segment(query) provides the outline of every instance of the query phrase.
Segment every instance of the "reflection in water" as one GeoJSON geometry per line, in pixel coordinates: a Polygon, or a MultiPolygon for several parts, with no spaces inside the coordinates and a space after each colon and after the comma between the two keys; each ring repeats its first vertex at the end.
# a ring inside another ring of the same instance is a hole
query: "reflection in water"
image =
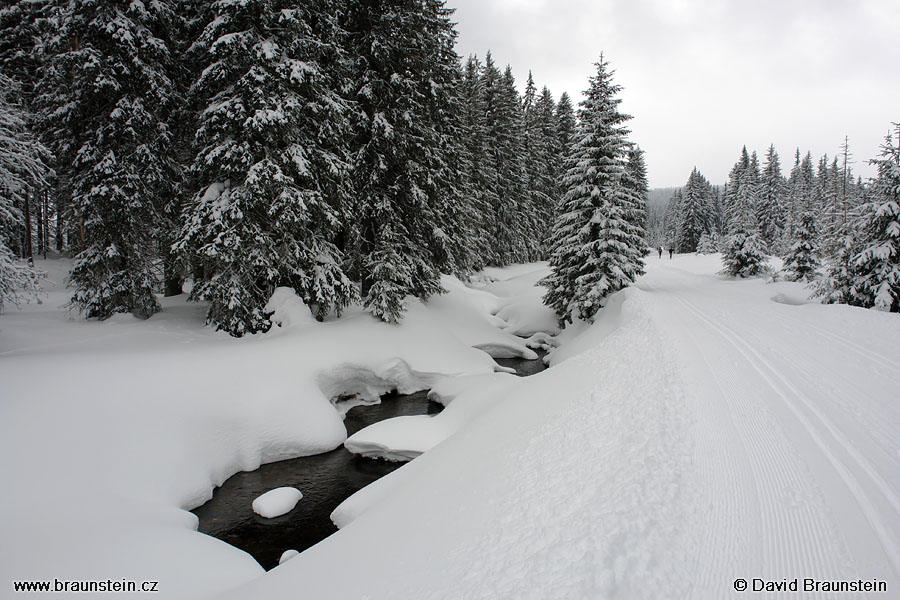
{"type": "MultiPolygon", "coordinates": [[[[330,514],[341,502],[360,489],[404,464],[355,456],[342,446],[328,453],[267,464],[251,472],[238,472],[215,490],[212,500],[192,511],[199,517],[199,531],[222,540],[249,553],[267,570],[276,566],[283,551],[290,549],[305,550],[337,530],[330,519],[330,514]],[[271,519],[262,518],[252,511],[251,502],[264,492],[283,486],[297,487],[304,495],[294,510],[284,515],[271,519]]],[[[391,394],[382,397],[380,404],[354,407],[346,414],[345,425],[350,435],[371,424],[392,417],[409,415],[438,414],[444,407],[427,399],[427,390],[402,396],[391,394]]],[[[501,365],[513,368],[523,377],[544,369],[543,360],[497,359],[501,365]]]]}

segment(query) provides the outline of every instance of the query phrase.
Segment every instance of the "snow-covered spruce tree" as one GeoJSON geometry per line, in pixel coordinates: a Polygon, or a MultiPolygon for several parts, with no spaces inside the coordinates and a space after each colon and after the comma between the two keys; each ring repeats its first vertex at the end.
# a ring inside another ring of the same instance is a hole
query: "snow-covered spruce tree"
{"type": "Polygon", "coordinates": [[[35,83],[41,57],[39,52],[35,52],[38,45],[37,41],[41,36],[41,22],[48,7],[48,0],[31,0],[23,2],[8,2],[0,10],[0,63],[6,76],[14,78],[17,82],[20,95],[30,100],[35,83]]]}
{"type": "Polygon", "coordinates": [[[682,190],[678,187],[673,193],[666,206],[664,217],[664,247],[675,249],[676,245],[680,208],[682,201],[682,190]]]}
{"type": "MultiPolygon", "coordinates": [[[[9,119],[17,120],[32,114],[33,92],[40,63],[39,39],[40,35],[39,21],[45,2],[13,2],[0,7],[0,73],[6,82],[14,82],[16,94],[14,107],[10,105],[7,92],[4,109],[6,113],[4,127],[10,127],[9,119]]],[[[15,211],[17,218],[6,218],[3,228],[4,242],[12,253],[33,262],[34,250],[32,239],[32,201],[34,193],[6,193],[10,203],[7,210],[15,211]]],[[[6,133],[6,143],[19,135],[19,128],[10,128],[6,133]]],[[[28,123],[22,123],[22,127],[28,127],[28,123]]]]}
{"type": "Polygon", "coordinates": [[[482,81],[485,102],[487,135],[487,162],[484,166],[492,202],[490,214],[485,217],[491,224],[490,237],[495,248],[496,266],[528,261],[529,248],[539,246],[532,240],[529,228],[529,198],[527,194],[527,175],[523,158],[525,152],[524,117],[512,73],[508,67],[502,75],[488,52],[482,74],[482,81]]]}
{"type": "Polygon", "coordinates": [[[533,122],[532,151],[532,207],[535,212],[535,218],[539,229],[531,234],[535,242],[540,245],[539,258],[545,258],[549,252],[550,236],[552,225],[558,210],[558,184],[563,163],[556,128],[556,122],[554,113],[555,105],[550,90],[544,86],[535,103],[533,122]]]}
{"type": "Polygon", "coordinates": [[[896,146],[889,134],[885,140],[880,158],[870,161],[878,167],[878,176],[874,183],[874,200],[866,207],[861,223],[863,243],[861,251],[855,258],[856,277],[852,285],[851,294],[863,306],[891,312],[900,312],[900,125],[898,125],[898,141],[896,146]]]}
{"type": "Polygon", "coordinates": [[[725,240],[722,259],[724,267],[720,274],[737,277],[746,277],[760,275],[769,269],[765,244],[758,234],[755,209],[757,198],[759,175],[755,152],[750,158],[745,147],[741,156],[730,173],[728,187],[726,194],[726,211],[729,233],[725,240]]]}
{"type": "Polygon", "coordinates": [[[795,151],[794,162],[787,180],[785,214],[785,224],[782,233],[782,239],[779,245],[782,247],[788,247],[792,244],[794,227],[802,210],[800,200],[801,193],[800,186],[801,179],[800,156],[799,146],[795,151]]]}
{"type": "Polygon", "coordinates": [[[648,243],[648,206],[649,188],[646,165],[643,156],[645,152],[636,144],[632,144],[628,150],[622,181],[623,190],[628,201],[626,212],[626,220],[638,228],[645,249],[648,243]]]}
{"type": "MultiPolygon", "coordinates": [[[[842,166],[836,157],[829,169],[829,178],[831,189],[830,193],[835,199],[834,215],[831,224],[824,233],[825,242],[823,250],[829,256],[835,254],[837,246],[848,224],[854,222],[862,215],[863,209],[867,202],[864,198],[867,186],[855,180],[850,166],[845,162],[842,166]]],[[[842,161],[848,161],[850,156],[846,141],[842,146],[842,161]]]]}
{"type": "MultiPolygon", "coordinates": [[[[849,141],[849,136],[845,136],[845,141],[840,145],[841,166],[838,168],[837,157],[834,164],[836,195],[838,199],[838,208],[840,213],[839,221],[842,225],[846,223],[851,212],[854,204],[853,198],[855,194],[852,170],[850,164],[853,155],[850,150],[849,141]]],[[[833,229],[837,231],[839,227],[833,229]]]]}
{"type": "Polygon", "coordinates": [[[532,163],[537,159],[533,156],[537,126],[536,123],[536,113],[535,106],[537,99],[537,90],[532,73],[529,69],[525,91],[521,99],[522,103],[523,119],[523,135],[525,152],[526,170],[527,181],[530,190],[532,186],[532,172],[535,167],[532,163]]]}
{"type": "Polygon", "coordinates": [[[724,267],[720,273],[725,275],[742,278],[761,275],[768,271],[769,267],[764,244],[756,232],[737,224],[737,229],[726,238],[722,259],[724,267]]]}
{"type": "Polygon", "coordinates": [[[39,102],[45,111],[44,133],[71,184],[71,209],[80,229],[79,252],[70,276],[75,290],[70,304],[88,317],[105,318],[124,311],[145,319],[161,309],[154,294],[158,276],[156,264],[161,234],[161,207],[178,178],[178,167],[168,154],[172,135],[167,123],[173,107],[178,103],[176,88],[169,74],[172,60],[168,44],[171,23],[175,16],[170,1],[145,2],[136,0],[125,5],[111,0],[80,0],[62,6],[62,17],[40,90],[39,102]]]}
{"type": "Polygon", "coordinates": [[[427,45],[431,68],[424,94],[425,104],[433,135],[428,193],[440,219],[425,230],[436,268],[443,273],[450,273],[466,278],[472,272],[475,241],[471,221],[476,212],[466,196],[463,174],[466,152],[463,142],[462,104],[460,95],[462,72],[459,57],[455,50],[456,31],[450,19],[454,9],[446,9],[444,0],[424,0],[423,7],[424,40],[428,40],[427,45]]]}
{"type": "MultiPolygon", "coordinates": [[[[558,128],[557,103],[553,101],[553,96],[548,87],[543,86],[539,97],[536,103],[537,117],[537,122],[546,146],[545,151],[549,154],[548,159],[550,163],[550,173],[554,180],[551,184],[555,185],[559,182],[555,181],[560,178],[564,160],[563,151],[558,128]]],[[[555,205],[558,201],[555,190],[550,193],[555,205]]]]}
{"type": "Polygon", "coordinates": [[[591,320],[608,295],[627,286],[643,273],[644,242],[641,227],[634,221],[633,202],[623,185],[624,165],[630,145],[626,138],[628,131],[622,124],[631,117],[619,112],[617,94],[622,88],[612,82],[612,73],[601,55],[596,74],[591,79],[579,112],[579,121],[565,182],[567,190],[563,199],[563,210],[554,225],[553,236],[554,243],[550,260],[551,272],[541,283],[548,289],[543,301],[554,310],[563,324],[577,318],[591,320]]]}
{"type": "Polygon", "coordinates": [[[685,186],[681,190],[680,199],[674,216],[676,224],[674,246],[677,251],[681,253],[695,252],[702,234],[711,232],[714,227],[712,188],[707,180],[695,166],[685,186]]]}
{"type": "Polygon", "coordinates": [[[786,237],[785,245],[793,244],[794,228],[798,224],[800,216],[805,211],[814,210],[814,193],[815,178],[812,167],[812,160],[809,152],[801,159],[798,147],[795,154],[795,162],[788,181],[788,208],[786,218],[787,222],[784,231],[786,237]]]}
{"type": "Polygon", "coordinates": [[[756,207],[756,219],[759,228],[760,236],[768,248],[775,249],[782,238],[786,220],[785,213],[785,201],[787,193],[787,184],[781,172],[779,157],[775,149],[774,145],[770,145],[766,155],[766,164],[761,175],[758,200],[756,207]]]}
{"type": "Polygon", "coordinates": [[[473,270],[480,270],[489,264],[496,264],[499,260],[491,235],[491,225],[488,217],[497,201],[490,174],[487,168],[489,150],[487,140],[486,108],[482,77],[482,65],[476,56],[472,55],[466,60],[459,88],[461,107],[461,155],[462,185],[466,192],[461,197],[469,210],[468,227],[466,238],[470,248],[470,265],[473,270]]]}
{"type": "Polygon", "coordinates": [[[856,259],[861,249],[860,234],[857,228],[858,223],[848,222],[837,244],[835,253],[827,259],[825,276],[813,282],[811,286],[814,291],[812,297],[821,299],[824,304],[848,304],[856,306],[861,306],[860,300],[853,295],[853,287],[858,273],[856,259]]]}
{"type": "Polygon", "coordinates": [[[577,122],[571,99],[567,93],[563,92],[555,108],[555,120],[558,143],[559,159],[557,167],[555,199],[557,215],[561,208],[562,198],[565,192],[564,181],[567,169],[566,161],[571,152],[577,122]]]}
{"type": "Polygon", "coordinates": [[[556,106],[555,117],[556,115],[556,127],[561,151],[563,156],[568,156],[575,137],[577,122],[573,105],[570,97],[567,92],[563,92],[556,106]]]}
{"type": "Polygon", "coordinates": [[[496,123],[507,122],[507,126],[504,134],[507,138],[506,144],[510,152],[496,162],[502,179],[510,182],[500,186],[500,201],[501,205],[498,234],[507,250],[507,255],[502,264],[533,261],[539,259],[541,238],[534,235],[538,228],[537,213],[539,209],[528,192],[526,164],[520,159],[526,154],[524,129],[525,125],[525,115],[515,82],[511,67],[507,65],[500,80],[498,114],[502,118],[496,123]],[[524,187],[519,187],[515,182],[522,180],[524,187]]]}
{"type": "Polygon", "coordinates": [[[815,198],[816,214],[820,234],[828,241],[835,237],[836,230],[840,227],[838,216],[840,211],[839,180],[837,160],[835,156],[829,166],[827,154],[820,159],[817,170],[815,198]]]}
{"type": "Polygon", "coordinates": [[[18,306],[23,298],[34,297],[37,292],[40,276],[31,265],[19,261],[11,249],[11,237],[22,234],[23,214],[16,206],[24,203],[27,199],[29,189],[42,184],[48,171],[43,159],[48,153],[27,128],[28,118],[23,108],[13,103],[13,99],[20,96],[18,83],[0,73],[0,312],[7,301],[18,306]]]}
{"type": "Polygon", "coordinates": [[[816,279],[820,261],[818,243],[818,229],[815,216],[811,211],[805,211],[801,216],[799,224],[795,229],[795,242],[784,258],[784,265],[782,270],[785,274],[785,278],[790,281],[811,281],[816,279]]]}
{"type": "Polygon", "coordinates": [[[291,287],[320,316],[342,308],[354,297],[354,287],[341,268],[343,257],[332,242],[343,192],[347,131],[347,106],[338,94],[342,60],[331,4],[323,0],[295,5],[269,0],[242,1],[222,0],[213,3],[211,18],[191,51],[204,67],[192,90],[198,102],[205,104],[196,138],[197,152],[192,171],[200,190],[186,202],[182,230],[176,249],[188,253],[196,273],[190,299],[209,302],[207,322],[235,336],[267,330],[271,325],[264,308],[276,286],[291,287]]]}
{"type": "Polygon", "coordinates": [[[760,177],[755,152],[751,158],[745,146],[742,150],[741,156],[730,171],[728,184],[724,196],[724,207],[725,231],[734,232],[751,226],[755,227],[755,214],[759,188],[758,183],[760,177]]]}
{"type": "Polygon", "coordinates": [[[701,236],[698,242],[696,252],[699,254],[713,254],[719,252],[718,245],[718,237],[716,233],[712,233],[704,232],[701,236]]]}
{"type": "Polygon", "coordinates": [[[725,184],[721,190],[719,186],[713,186],[712,191],[712,203],[713,227],[712,231],[721,237],[725,230],[725,209],[723,204],[725,196],[727,192],[727,184],[725,184]]]}
{"type": "Polygon", "coordinates": [[[407,294],[424,299],[441,291],[440,276],[446,243],[453,243],[448,233],[452,216],[444,204],[458,201],[447,185],[447,151],[456,149],[453,126],[447,121],[455,118],[453,104],[459,70],[453,47],[455,35],[447,10],[439,0],[388,0],[381,2],[353,2],[347,8],[350,55],[355,57],[352,86],[356,103],[353,175],[352,239],[359,249],[353,270],[361,278],[363,299],[373,314],[390,323],[402,319],[407,294]]]}

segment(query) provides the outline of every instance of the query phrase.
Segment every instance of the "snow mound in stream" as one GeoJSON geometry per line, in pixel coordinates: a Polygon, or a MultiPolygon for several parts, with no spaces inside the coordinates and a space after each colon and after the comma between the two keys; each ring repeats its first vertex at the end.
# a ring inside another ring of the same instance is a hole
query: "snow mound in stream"
{"type": "Polygon", "coordinates": [[[344,445],[348,451],[365,457],[400,462],[412,460],[448,436],[451,432],[434,418],[426,415],[402,416],[381,421],[363,429],[347,439],[344,445]]]}
{"type": "Polygon", "coordinates": [[[274,518],[286,514],[292,510],[303,496],[301,492],[295,488],[291,487],[281,487],[269,491],[256,498],[252,503],[252,508],[255,513],[265,518],[274,518]]]}

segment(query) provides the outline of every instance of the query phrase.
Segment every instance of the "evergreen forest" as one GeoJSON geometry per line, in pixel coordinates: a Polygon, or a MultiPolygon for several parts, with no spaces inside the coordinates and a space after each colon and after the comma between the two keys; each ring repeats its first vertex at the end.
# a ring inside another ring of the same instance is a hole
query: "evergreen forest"
{"type": "Polygon", "coordinates": [[[439,0],[311,0],[300,4],[275,0],[152,1],[21,0],[0,10],[0,302],[16,304],[40,286],[33,256],[53,252],[72,256],[71,308],[92,319],[125,312],[146,319],[161,309],[158,296],[184,293],[207,304],[207,323],[236,337],[272,327],[265,306],[276,287],[291,287],[320,320],[358,301],[387,323],[402,320],[408,296],[424,299],[441,292],[441,273],[465,277],[485,267],[549,259],[545,301],[564,323],[593,317],[607,296],[640,277],[648,243],[687,252],[735,249],[743,258],[730,274],[759,274],[767,252],[785,255],[792,278],[811,279],[825,300],[898,310],[898,147],[889,135],[875,181],[855,180],[848,165],[849,149],[830,160],[797,155],[787,179],[773,146],[763,164],[744,148],[725,186],[713,187],[696,168],[663,211],[647,211],[647,171],[641,148],[630,140],[612,69],[602,55],[577,107],[565,92],[557,99],[529,75],[520,94],[510,67],[500,68],[491,55],[458,57],[451,11],[439,0]]]}
{"type": "Polygon", "coordinates": [[[877,167],[877,176],[868,182],[853,174],[849,140],[845,138],[838,155],[814,160],[810,152],[803,155],[797,148],[787,175],[774,145],[770,145],[761,164],[757,153],[742,149],[723,186],[713,186],[696,167],[683,187],[675,190],[663,212],[655,212],[650,235],[652,244],[674,248],[676,252],[723,253],[726,274],[741,277],[764,273],[767,254],[784,258],[784,268],[773,276],[808,283],[814,297],[826,303],[839,303],[900,313],[900,146],[900,127],[886,135],[880,156],[869,161],[877,167]]]}

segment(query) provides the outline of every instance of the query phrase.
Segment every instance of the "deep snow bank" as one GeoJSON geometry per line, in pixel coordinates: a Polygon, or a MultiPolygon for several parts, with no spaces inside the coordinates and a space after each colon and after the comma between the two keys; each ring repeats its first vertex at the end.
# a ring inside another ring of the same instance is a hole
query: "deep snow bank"
{"type": "Polygon", "coordinates": [[[521,265],[516,265],[502,269],[490,268],[484,270],[483,275],[491,279],[481,289],[505,300],[502,306],[494,313],[506,323],[502,328],[505,332],[528,338],[536,333],[555,334],[559,332],[557,317],[553,310],[544,305],[542,299],[547,290],[539,285],[539,281],[549,273],[548,262],[521,265]]]}
{"type": "Polygon", "coordinates": [[[518,377],[505,373],[493,373],[489,375],[462,376],[444,379],[433,387],[429,397],[445,405],[446,409],[436,415],[405,416],[384,420],[364,428],[348,438],[344,444],[349,451],[363,456],[398,461],[408,461],[429,450],[486,412],[496,404],[510,396],[511,389],[518,377]]]}
{"type": "MultiPolygon", "coordinates": [[[[464,342],[489,352],[496,357],[518,356],[535,361],[537,355],[528,345],[549,347],[558,328],[555,315],[542,304],[543,289],[536,284],[547,272],[546,262],[500,269],[487,269],[473,284],[481,289],[467,288],[452,278],[444,277],[443,285],[451,291],[452,302],[440,299],[429,302],[429,309],[453,316],[454,330],[464,342]],[[505,332],[495,330],[496,342],[484,341],[484,332],[487,324],[495,325],[505,332]],[[519,347],[511,348],[508,338],[510,332],[520,336],[532,336],[526,341],[517,340],[519,347]],[[485,311],[489,317],[480,316],[485,311]]],[[[367,457],[398,461],[408,461],[437,445],[507,397],[515,378],[511,374],[496,373],[488,375],[459,376],[436,381],[431,387],[430,397],[449,408],[434,416],[409,416],[390,419],[369,426],[350,437],[344,444],[349,451],[367,457]]]]}

